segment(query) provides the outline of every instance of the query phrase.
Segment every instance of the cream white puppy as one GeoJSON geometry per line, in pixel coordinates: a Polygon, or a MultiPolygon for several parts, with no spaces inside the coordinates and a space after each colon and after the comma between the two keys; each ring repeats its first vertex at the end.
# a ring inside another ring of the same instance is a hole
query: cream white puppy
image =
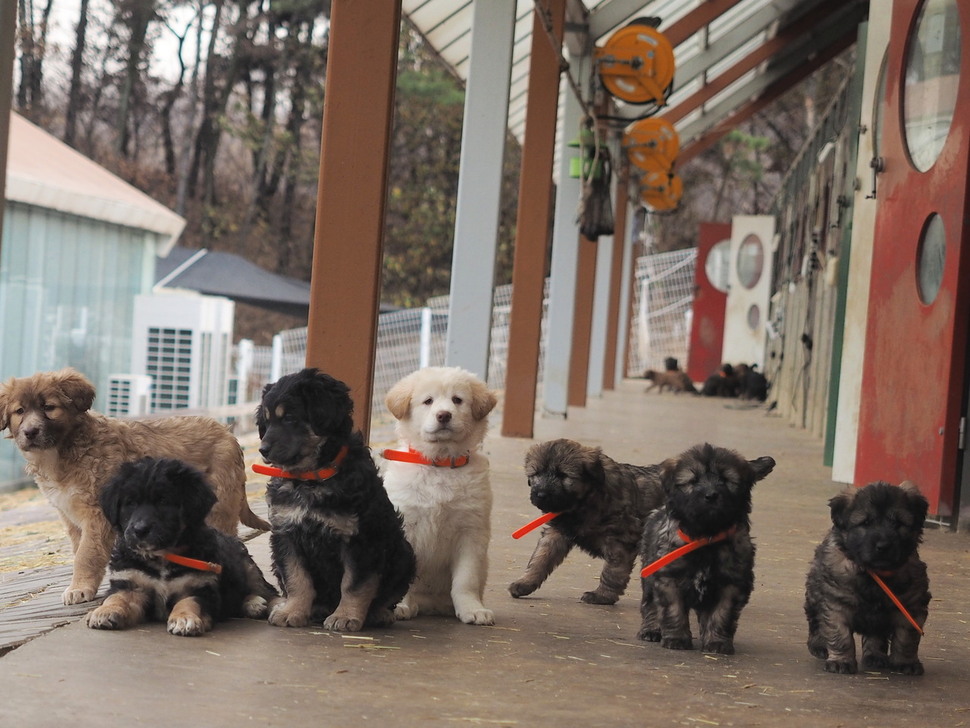
{"type": "Polygon", "coordinates": [[[423,613],[455,615],[466,624],[494,625],[494,614],[481,603],[487,577],[492,499],[488,459],[479,451],[488,427],[487,417],[496,404],[496,397],[476,375],[457,367],[427,367],[406,376],[391,388],[384,402],[397,421],[396,429],[400,442],[399,450],[385,450],[384,483],[390,499],[403,515],[405,532],[417,556],[417,577],[396,610],[397,619],[409,619],[423,613]]]}

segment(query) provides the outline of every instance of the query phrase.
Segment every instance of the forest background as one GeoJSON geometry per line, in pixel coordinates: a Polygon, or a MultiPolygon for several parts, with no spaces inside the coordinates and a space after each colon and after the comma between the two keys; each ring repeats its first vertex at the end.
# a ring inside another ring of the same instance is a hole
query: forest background
{"type": "MultiPolygon", "coordinates": [[[[327,64],[330,0],[19,0],[14,110],[183,216],[188,221],[181,246],[233,252],[273,272],[309,281],[327,64]]],[[[400,307],[419,306],[449,290],[464,99],[463,84],[405,19],[401,36],[386,215],[382,302],[400,307]]],[[[786,170],[853,60],[845,54],[677,171],[684,181],[684,198],[675,214],[641,216],[640,254],[694,246],[699,221],[729,222],[733,215],[767,213],[786,170]]],[[[506,145],[495,285],[511,282],[520,155],[519,141],[510,136],[506,145]]],[[[236,336],[265,344],[278,329],[305,324],[245,306],[237,317],[236,336]]]]}

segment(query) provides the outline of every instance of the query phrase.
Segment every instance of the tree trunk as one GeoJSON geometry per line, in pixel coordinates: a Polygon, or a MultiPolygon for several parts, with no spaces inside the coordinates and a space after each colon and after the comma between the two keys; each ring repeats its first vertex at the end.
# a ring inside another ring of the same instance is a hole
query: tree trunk
{"type": "Polygon", "coordinates": [[[79,14],[79,19],[76,27],[75,40],[71,63],[71,77],[65,123],[64,142],[73,147],[75,146],[77,120],[80,102],[82,85],[81,76],[83,68],[83,58],[86,42],[86,36],[88,9],[89,0],[81,0],[79,14]]]}

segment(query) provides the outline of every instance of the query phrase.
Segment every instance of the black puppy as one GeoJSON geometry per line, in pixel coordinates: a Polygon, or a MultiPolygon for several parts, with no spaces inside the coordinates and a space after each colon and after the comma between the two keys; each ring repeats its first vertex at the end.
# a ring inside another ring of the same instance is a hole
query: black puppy
{"type": "Polygon", "coordinates": [[[217,499],[201,473],[181,460],[147,458],[124,464],[100,494],[100,503],[108,520],[118,535],[109,565],[110,588],[104,603],[87,615],[87,626],[98,629],[126,629],[152,618],[167,619],[168,632],[182,636],[198,636],[210,630],[213,622],[235,617],[265,618],[268,605],[278,594],[266,580],[240,540],[207,526],[204,520],[217,499]]]}
{"type": "Polygon", "coordinates": [[[415,555],[404,535],[402,519],[389,500],[373,460],[359,432],[353,432],[353,404],[346,384],[311,367],[265,387],[256,418],[264,460],[276,468],[253,467],[274,476],[267,485],[273,569],[285,597],[270,610],[269,623],[279,626],[304,626],[312,619],[323,619],[324,628],[336,631],[358,631],[365,626],[385,626],[394,622],[394,607],[404,597],[415,575],[415,555]]]}
{"type": "Polygon", "coordinates": [[[897,486],[884,482],[876,482],[857,490],[848,491],[829,500],[833,527],[818,546],[807,578],[805,609],[809,628],[808,647],[812,655],[825,660],[825,670],[836,673],[855,673],[857,669],[854,633],[862,634],[863,666],[867,669],[887,668],[896,672],[916,675],[924,673],[918,654],[922,627],[927,619],[930,596],[926,565],[917,555],[929,503],[912,484],[897,486]],[[882,580],[901,602],[915,624],[897,607],[879,585],[877,579],[882,580]]]}
{"type": "Polygon", "coordinates": [[[662,464],[666,504],[649,514],[645,522],[641,552],[645,575],[642,579],[641,624],[637,637],[647,641],[660,641],[662,647],[673,649],[693,649],[688,613],[693,609],[698,617],[701,649],[707,653],[734,654],[734,637],[741,611],[748,601],[754,585],[754,547],[750,534],[751,493],[753,485],[772,471],[775,461],[768,456],[749,461],[731,450],[703,443],[662,464]],[[680,550],[683,555],[665,564],[659,560],[680,550]]]}

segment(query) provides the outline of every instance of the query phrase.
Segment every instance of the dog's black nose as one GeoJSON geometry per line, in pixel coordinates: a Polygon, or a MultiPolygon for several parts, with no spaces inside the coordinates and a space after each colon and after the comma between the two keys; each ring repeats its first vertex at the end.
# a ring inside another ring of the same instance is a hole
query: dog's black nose
{"type": "Polygon", "coordinates": [[[151,524],[147,521],[132,521],[129,525],[133,535],[139,539],[143,539],[147,536],[151,529],[151,524]]]}
{"type": "Polygon", "coordinates": [[[259,448],[260,455],[261,454],[264,458],[268,458],[270,449],[268,446],[264,445],[259,448]]]}
{"type": "Polygon", "coordinates": [[[36,439],[40,432],[40,429],[36,427],[32,427],[30,428],[26,428],[22,430],[23,435],[27,440],[32,441],[36,439]]]}
{"type": "Polygon", "coordinates": [[[441,423],[448,423],[452,418],[452,413],[445,411],[439,411],[436,416],[437,421],[441,423]]]}
{"type": "Polygon", "coordinates": [[[716,491],[709,491],[704,494],[704,497],[707,502],[712,503],[719,499],[719,493],[716,491]]]}

